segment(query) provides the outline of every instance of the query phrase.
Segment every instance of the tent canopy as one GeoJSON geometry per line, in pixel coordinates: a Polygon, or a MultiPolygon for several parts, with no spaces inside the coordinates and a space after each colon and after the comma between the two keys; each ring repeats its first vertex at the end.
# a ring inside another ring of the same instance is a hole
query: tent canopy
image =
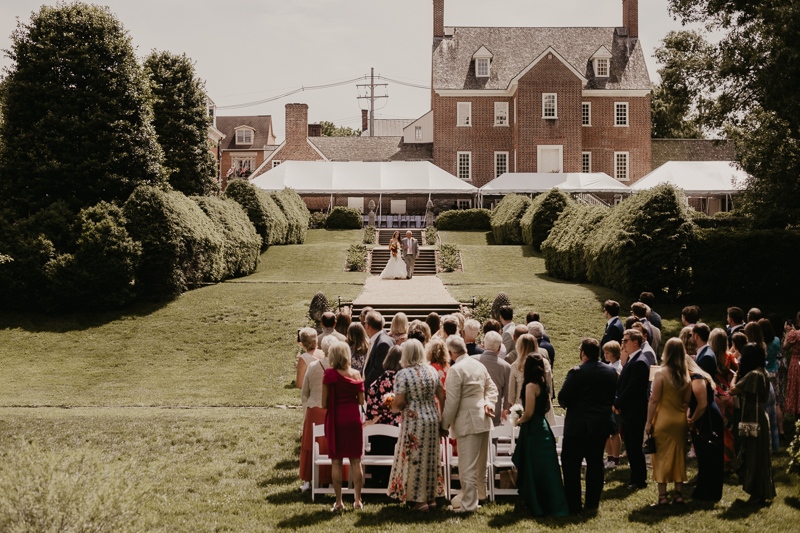
{"type": "Polygon", "coordinates": [[[634,192],[651,188],[663,183],[667,183],[684,190],[687,195],[718,195],[737,194],[741,191],[748,176],[746,172],[738,169],[729,161],[695,162],[686,162],[672,161],[664,164],[633,184],[631,188],[634,192]]]}
{"type": "Polygon", "coordinates": [[[421,162],[398,161],[394,162],[314,162],[286,161],[252,180],[253,184],[262,189],[269,191],[281,190],[288,186],[301,195],[324,195],[335,194],[348,195],[381,194],[385,195],[394,194],[420,195],[439,194],[472,195],[477,194],[478,189],[427,161],[421,162]]]}
{"type": "Polygon", "coordinates": [[[480,190],[482,195],[504,195],[512,192],[524,194],[546,192],[557,186],[562,192],[574,193],[631,193],[630,188],[604,173],[505,173],[483,186],[480,190]]]}

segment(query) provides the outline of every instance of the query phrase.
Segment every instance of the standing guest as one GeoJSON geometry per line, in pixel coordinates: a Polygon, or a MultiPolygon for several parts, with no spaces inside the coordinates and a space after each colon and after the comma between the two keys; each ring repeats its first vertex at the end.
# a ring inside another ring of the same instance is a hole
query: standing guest
{"type": "MultiPolygon", "coordinates": [[[[619,415],[614,413],[612,408],[612,418],[613,422],[610,436],[607,441],[606,446],[607,459],[605,465],[606,468],[613,469],[619,466],[620,462],[621,446],[620,427],[621,419],[619,415]]],[[[619,375],[622,369],[621,354],[621,348],[618,342],[614,341],[608,341],[602,348],[607,364],[619,375]]]]}
{"type": "Polygon", "coordinates": [[[343,459],[347,458],[350,462],[350,474],[354,487],[355,494],[354,509],[362,509],[361,492],[364,481],[361,460],[363,445],[362,421],[359,406],[364,405],[364,382],[361,378],[360,373],[350,368],[349,346],[344,342],[336,341],[329,347],[328,356],[331,368],[325,371],[323,380],[322,407],[327,410],[325,421],[325,433],[328,444],[328,452],[332,465],[332,480],[337,501],[331,509],[332,513],[344,509],[342,498],[342,471],[343,459]]]}
{"type": "Polygon", "coordinates": [[[731,464],[735,456],[734,451],[734,439],[731,428],[734,411],[734,401],[729,392],[734,373],[731,369],[730,357],[727,351],[727,332],[719,328],[714,328],[709,338],[709,344],[714,354],[723,354],[717,357],[717,364],[716,373],[712,375],[715,385],[714,399],[723,417],[722,439],[724,450],[724,459],[725,471],[732,471],[731,464]]]}
{"type": "Polygon", "coordinates": [[[441,425],[444,431],[449,429],[451,438],[456,439],[459,453],[458,464],[462,493],[453,498],[451,505],[453,511],[460,512],[473,512],[477,510],[479,499],[485,499],[487,486],[486,471],[490,433],[495,405],[498,399],[498,391],[485,366],[467,354],[466,346],[462,338],[455,336],[448,338],[447,346],[451,359],[455,359],[456,363],[449,371],[445,386],[447,391],[441,425]]]}
{"type": "MultiPolygon", "coordinates": [[[[731,367],[738,372],[743,350],[748,342],[747,337],[743,330],[735,332],[732,336],[732,341],[731,354],[735,364],[731,367]]],[[[731,423],[731,427],[734,439],[734,457],[738,456],[740,449],[740,442],[741,440],[738,429],[738,425],[741,420],[742,411],[740,401],[734,402],[734,414],[731,423]]],[[[733,379],[728,391],[733,387],[733,379]]],[[[735,373],[733,377],[735,378],[735,373]]]]}
{"type": "Polygon", "coordinates": [[[367,317],[369,313],[373,311],[373,308],[369,306],[365,306],[361,311],[359,317],[359,321],[363,326],[366,322],[366,317],[367,317]]]}
{"type": "Polygon", "coordinates": [[[647,317],[650,323],[655,327],[661,330],[662,326],[662,321],[661,317],[653,308],[655,301],[655,296],[650,292],[642,292],[639,297],[639,301],[648,306],[647,317]]]}
{"type": "Polygon", "coordinates": [[[539,321],[535,321],[528,324],[528,333],[535,337],[540,351],[544,350],[549,360],[551,369],[554,368],[555,352],[554,348],[545,334],[543,325],[539,321]]]}
{"type": "Polygon", "coordinates": [[[636,329],[643,335],[643,342],[641,346],[641,349],[650,366],[655,366],[657,363],[657,359],[656,354],[652,347],[646,339],[647,335],[647,330],[645,324],[641,323],[636,317],[629,317],[625,323],[625,329],[636,329]]]}
{"type": "Polygon", "coordinates": [[[653,477],[658,486],[658,505],[665,505],[669,503],[667,496],[667,483],[674,483],[673,503],[683,503],[682,486],[687,481],[685,460],[686,456],[686,435],[688,428],[685,407],[689,402],[691,394],[691,388],[684,347],[680,340],[673,338],[666,343],[663,355],[663,364],[655,376],[648,407],[647,423],[645,433],[654,437],[656,442],[656,449],[653,459],[653,477]]]}
{"type": "Polygon", "coordinates": [[[728,325],[727,328],[728,346],[732,346],[732,338],[733,334],[744,329],[745,324],[744,323],[745,316],[743,310],[738,307],[730,307],[727,311],[727,321],[728,325]]]}
{"type": "Polygon", "coordinates": [[[389,336],[393,339],[396,345],[402,345],[407,340],[409,327],[408,319],[405,313],[401,312],[397,312],[393,318],[391,324],[389,336]]]}
{"type": "MultiPolygon", "coordinates": [[[[535,312],[529,312],[526,316],[526,325],[529,326],[529,334],[530,332],[530,324],[535,322],[541,325],[542,335],[542,339],[549,343],[550,343],[550,340],[546,333],[545,329],[540,319],[540,313],[533,311],[535,312]]],[[[536,339],[539,341],[539,338],[536,339]]],[[[541,345],[541,342],[538,343],[541,345]]]]}
{"type": "Polygon", "coordinates": [[[513,308],[510,306],[504,306],[499,309],[500,320],[502,327],[502,341],[503,345],[506,349],[506,353],[513,351],[515,346],[513,335],[514,329],[516,326],[513,321],[513,308]]]}
{"type": "Polygon", "coordinates": [[[368,389],[371,384],[382,374],[384,359],[389,349],[396,343],[384,332],[384,320],[381,314],[376,311],[372,311],[367,315],[364,327],[370,339],[370,350],[365,363],[364,371],[365,387],[368,389]]]}
{"type": "Polygon", "coordinates": [[[581,364],[570,370],[558,395],[559,404],[567,409],[564,426],[564,438],[561,459],[567,503],[571,514],[581,513],[581,464],[586,461],[586,486],[585,509],[590,510],[598,509],[604,481],[603,449],[612,430],[610,416],[617,388],[617,374],[615,370],[599,361],[600,347],[596,339],[582,339],[580,351],[581,364]]]}
{"type": "Polygon", "coordinates": [[[346,337],[348,332],[349,327],[352,322],[352,318],[349,310],[343,310],[336,316],[336,322],[334,328],[337,332],[346,337]]]}
{"type": "Polygon", "coordinates": [[[528,327],[523,325],[518,325],[514,327],[513,334],[514,347],[505,357],[505,361],[510,364],[512,364],[517,360],[518,356],[517,348],[516,347],[517,341],[521,335],[528,334],[528,327]]]}
{"type": "MultiPolygon", "coordinates": [[[[507,397],[505,404],[506,411],[513,405],[521,402],[524,391],[524,362],[520,359],[524,359],[535,353],[539,353],[544,358],[545,376],[545,380],[548,390],[552,390],[553,384],[553,376],[546,351],[539,347],[536,338],[529,334],[525,333],[518,338],[516,342],[516,351],[522,355],[511,365],[511,372],[509,376],[509,381],[507,397]]],[[[551,426],[555,424],[555,415],[552,409],[547,412],[546,417],[551,426]]]]}
{"type": "Polygon", "coordinates": [[[619,316],[620,306],[618,302],[611,300],[607,300],[604,304],[604,314],[607,320],[606,328],[600,344],[604,346],[610,341],[614,341],[621,342],[624,332],[624,328],[619,316]]]}
{"type": "Polygon", "coordinates": [[[441,320],[439,315],[435,312],[430,312],[427,317],[425,321],[429,328],[432,336],[438,336],[440,330],[441,320]]]}
{"type": "Polygon", "coordinates": [[[647,335],[647,341],[654,347],[654,338],[653,334],[652,327],[649,323],[646,318],[647,306],[640,302],[635,302],[631,307],[632,316],[636,317],[637,320],[645,326],[645,332],[647,335]]]}
{"type": "Polygon", "coordinates": [[[484,340],[485,350],[483,354],[471,356],[485,366],[498,391],[498,395],[494,411],[493,423],[499,427],[506,418],[510,405],[503,405],[508,395],[508,389],[510,378],[511,368],[509,364],[499,356],[500,347],[502,346],[502,339],[499,333],[491,331],[485,335],[484,340]]]}
{"type": "Polygon", "coordinates": [[[744,347],[739,371],[730,394],[742,397],[742,423],[758,425],[757,435],[750,434],[740,435],[740,448],[737,460],[739,464],[736,472],[743,485],[744,491],[750,495],[749,503],[763,504],[776,496],[772,474],[770,431],[765,407],[769,397],[769,380],[764,368],[766,355],[762,347],[758,344],[750,342],[744,347]]]}
{"type": "Polygon", "coordinates": [[[680,339],[683,344],[687,354],[694,359],[697,353],[697,348],[694,341],[692,337],[692,326],[687,326],[681,329],[679,336],[680,339]]]}
{"type": "Polygon", "coordinates": [[[783,417],[780,405],[777,401],[777,397],[779,389],[778,374],[778,363],[777,359],[781,348],[780,339],[776,336],[770,320],[763,318],[758,321],[758,324],[761,329],[766,349],[767,356],[766,361],[766,370],[768,374],[776,397],[775,410],[776,424],[780,440],[784,439],[783,422],[783,417]]]}
{"type": "Polygon", "coordinates": [[[333,312],[324,312],[321,318],[321,323],[323,330],[318,336],[318,347],[322,347],[322,342],[326,337],[330,335],[340,341],[346,341],[346,337],[337,331],[335,330],[336,316],[333,312]]]}
{"type": "Polygon", "coordinates": [[[481,325],[477,320],[471,319],[465,322],[463,339],[464,338],[469,355],[474,355],[483,353],[483,348],[477,345],[477,337],[480,331],[481,325]]]}
{"type": "Polygon", "coordinates": [[[685,306],[682,311],[681,319],[684,326],[693,326],[699,321],[700,317],[700,308],[697,306],[685,306]]]}
{"type": "MultiPolygon", "coordinates": [[[[778,365],[778,370],[776,373],[776,380],[777,385],[775,387],[776,405],[780,408],[781,418],[783,413],[786,396],[786,391],[788,372],[787,362],[791,358],[786,355],[783,345],[785,334],[784,330],[786,322],[780,315],[773,313],[768,318],[771,323],[773,331],[779,342],[778,343],[780,347],[779,356],[781,360],[778,365]]],[[[780,427],[781,431],[783,431],[783,423],[781,420],[780,427]]],[[[781,433],[781,438],[783,438],[783,433],[781,433]]]]}
{"type": "Polygon", "coordinates": [[[717,364],[716,355],[708,344],[708,340],[711,332],[709,326],[703,323],[698,323],[692,329],[692,338],[697,348],[697,355],[695,360],[699,367],[710,376],[716,374],[717,364]]]}
{"type": "MultiPolygon", "coordinates": [[[[366,394],[366,414],[367,420],[364,425],[382,424],[396,426],[400,426],[402,415],[392,411],[391,406],[387,405],[386,398],[388,394],[393,393],[395,374],[402,369],[401,362],[402,348],[394,345],[388,352],[384,361],[384,372],[369,388],[366,394]]],[[[370,438],[370,450],[366,455],[381,455],[386,456],[394,454],[397,438],[384,435],[375,435],[370,438]]],[[[366,471],[371,475],[371,479],[367,481],[371,486],[380,487],[388,486],[390,478],[391,466],[366,466],[366,471]]]]}
{"type": "Polygon", "coordinates": [[[431,339],[431,332],[427,324],[419,320],[414,320],[409,326],[408,339],[415,339],[421,342],[426,347],[431,339]]]}
{"type": "Polygon", "coordinates": [[[748,323],[754,323],[759,321],[763,316],[761,310],[757,308],[752,308],[748,311],[747,320],[748,323]]]}
{"type": "Polygon", "coordinates": [[[359,323],[355,322],[350,325],[347,332],[347,342],[351,351],[351,367],[363,375],[366,358],[369,351],[369,340],[365,328],[359,323]]]}
{"type": "Polygon", "coordinates": [[[496,320],[489,318],[484,323],[482,327],[482,331],[484,336],[490,331],[494,331],[501,335],[502,335],[502,325],[496,320]]]}
{"type": "Polygon", "coordinates": [[[456,317],[452,315],[447,315],[442,319],[441,328],[440,332],[441,340],[445,341],[450,336],[454,335],[458,335],[458,321],[456,317]]]}
{"type": "Polygon", "coordinates": [[[440,436],[441,410],[445,403],[445,393],[439,376],[433,368],[425,363],[425,354],[421,343],[413,338],[403,345],[401,363],[403,369],[395,376],[393,412],[402,412],[401,434],[391,473],[388,495],[401,501],[415,503],[413,510],[426,511],[436,506],[435,498],[444,494],[443,480],[441,474],[440,436]]]}
{"type": "Polygon", "coordinates": [[[761,346],[765,354],[767,353],[767,347],[764,338],[763,331],[757,322],[749,322],[745,325],[744,332],[747,337],[749,343],[755,343],[761,346]]]}
{"type": "Polygon", "coordinates": [[[466,320],[466,318],[464,314],[460,312],[456,312],[451,314],[457,319],[458,323],[458,335],[462,336],[463,338],[463,331],[466,320]]]}
{"type": "Polygon", "coordinates": [[[443,383],[445,382],[447,373],[450,367],[450,361],[445,342],[439,339],[435,339],[429,343],[425,350],[426,354],[426,359],[431,366],[436,370],[443,383]]]}
{"type": "Polygon", "coordinates": [[[299,356],[297,362],[296,377],[295,384],[298,389],[302,389],[304,377],[309,365],[320,359],[323,353],[317,350],[317,332],[312,328],[307,327],[301,329],[298,333],[298,339],[305,352],[299,356]]]}
{"type": "Polygon", "coordinates": [[[619,377],[614,405],[614,412],[621,415],[623,427],[622,434],[628,455],[631,473],[629,490],[637,490],[646,488],[647,484],[646,477],[647,473],[645,457],[642,448],[644,431],[647,419],[647,411],[649,395],[649,385],[650,365],[642,352],[641,347],[644,340],[641,331],[630,329],[624,332],[621,345],[630,355],[619,377]]]}
{"type": "Polygon", "coordinates": [[[712,377],[702,370],[696,362],[687,357],[686,359],[691,377],[691,385],[692,391],[689,405],[688,422],[691,432],[692,442],[697,458],[698,470],[695,489],[691,497],[696,500],[718,502],[722,497],[723,488],[724,458],[723,417],[714,399],[714,381],[712,377]]]}
{"type": "Polygon", "coordinates": [[[787,354],[792,353],[788,364],[787,389],[784,406],[784,412],[797,415],[800,411],[800,314],[799,312],[793,325],[787,321],[785,328],[785,335],[783,347],[787,354]]]}

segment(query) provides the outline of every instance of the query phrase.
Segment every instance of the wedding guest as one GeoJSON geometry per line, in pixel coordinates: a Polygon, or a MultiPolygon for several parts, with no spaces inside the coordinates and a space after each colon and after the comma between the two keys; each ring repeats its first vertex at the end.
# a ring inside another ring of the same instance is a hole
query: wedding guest
{"type": "Polygon", "coordinates": [[[441,320],[439,315],[435,312],[431,312],[427,317],[425,322],[429,327],[432,336],[438,336],[441,324],[441,320]]]}
{"type": "MultiPolygon", "coordinates": [[[[538,346],[538,340],[527,332],[518,337],[516,351],[522,350],[523,355],[523,359],[535,353],[541,354],[544,360],[546,383],[548,390],[552,392],[553,384],[553,374],[549,362],[546,351],[538,346]]],[[[511,373],[509,377],[508,395],[504,408],[506,411],[513,405],[521,402],[522,395],[524,390],[524,363],[518,358],[511,366],[511,373]]],[[[555,424],[555,415],[552,409],[546,413],[546,417],[551,426],[555,424]]],[[[525,326],[517,326],[517,328],[525,328],[525,326]]]]}
{"type": "Polygon", "coordinates": [[[692,327],[686,326],[680,331],[679,338],[684,345],[687,354],[694,359],[696,357],[697,351],[694,341],[692,337],[692,327]]]}
{"type": "Polygon", "coordinates": [[[369,341],[366,331],[361,323],[356,322],[349,325],[347,333],[347,342],[351,351],[351,367],[363,375],[366,358],[369,351],[369,341]]]}
{"type": "Polygon", "coordinates": [[[445,404],[445,393],[438,373],[430,366],[425,363],[425,354],[421,343],[413,338],[403,345],[401,363],[403,369],[395,375],[393,412],[402,412],[401,434],[391,473],[388,495],[401,501],[414,503],[413,510],[426,511],[436,506],[435,498],[444,494],[443,481],[441,475],[440,435],[441,409],[445,404]]]}
{"type": "Polygon", "coordinates": [[[662,321],[661,317],[653,308],[655,301],[655,296],[650,292],[642,292],[638,300],[648,307],[647,316],[648,320],[652,325],[660,330],[662,329],[662,321]]]}
{"type": "Polygon", "coordinates": [[[534,321],[540,321],[540,315],[537,311],[532,311],[526,314],[526,325],[527,325],[534,321]]]}
{"type": "Polygon", "coordinates": [[[613,341],[620,342],[622,338],[625,329],[619,317],[619,313],[620,307],[619,303],[613,300],[607,300],[604,304],[603,311],[607,321],[605,331],[600,343],[601,346],[605,346],[608,342],[613,341]]]}
{"type": "Polygon", "coordinates": [[[373,308],[369,306],[365,306],[361,311],[359,317],[359,321],[363,326],[366,322],[366,317],[367,317],[369,313],[373,311],[373,308]]]}
{"type": "Polygon", "coordinates": [[[436,370],[443,383],[445,382],[447,373],[450,367],[450,359],[446,347],[445,342],[439,339],[433,339],[425,349],[426,355],[426,359],[431,366],[436,370]]]}
{"type": "MultiPolygon", "coordinates": [[[[607,441],[606,446],[607,459],[605,465],[606,468],[611,469],[618,467],[620,463],[621,445],[620,428],[621,418],[612,410],[612,416],[613,424],[611,430],[611,434],[607,441]]],[[[621,347],[617,341],[608,341],[602,348],[605,358],[606,363],[619,375],[622,369],[621,352],[621,347]]]]}
{"type": "Polygon", "coordinates": [[[559,405],[567,409],[564,426],[564,439],[561,458],[566,498],[570,514],[581,513],[581,464],[586,461],[586,485],[585,508],[591,510],[598,508],[604,482],[603,449],[612,429],[610,416],[617,388],[617,374],[611,367],[599,362],[600,348],[596,339],[586,338],[581,341],[580,356],[581,364],[569,370],[558,396],[559,405]]]}
{"type": "Polygon", "coordinates": [[[643,335],[643,342],[641,346],[642,353],[647,360],[650,366],[655,366],[657,363],[657,359],[656,354],[652,347],[646,339],[647,337],[647,331],[645,325],[640,322],[636,317],[630,317],[626,319],[625,325],[625,329],[636,329],[643,335]]]}
{"type": "Polygon", "coordinates": [[[500,426],[507,416],[508,409],[511,405],[503,405],[508,395],[508,389],[510,378],[511,367],[503,358],[499,356],[500,347],[502,346],[502,338],[498,332],[490,331],[484,335],[484,353],[477,355],[471,357],[485,366],[498,391],[498,395],[496,403],[494,407],[494,413],[493,421],[495,426],[500,426]]]}
{"type": "Polygon", "coordinates": [[[748,323],[754,323],[759,321],[763,316],[761,310],[757,308],[752,308],[748,311],[747,320],[748,323]]]}
{"type": "Polygon", "coordinates": [[[482,330],[484,337],[490,331],[494,331],[501,335],[502,335],[502,328],[501,323],[494,319],[490,318],[483,323],[482,330]]]}
{"type": "Polygon", "coordinates": [[[352,317],[349,311],[345,307],[336,317],[336,321],[334,329],[342,335],[347,336],[348,331],[349,327],[352,322],[352,317]]]}
{"type": "Polygon", "coordinates": [[[642,449],[644,430],[647,419],[647,411],[649,396],[649,384],[650,366],[641,349],[644,339],[642,333],[638,330],[630,329],[625,331],[621,345],[630,355],[619,377],[614,407],[614,411],[622,417],[622,436],[626,447],[630,465],[630,479],[629,490],[637,490],[646,488],[647,471],[645,458],[642,449]]]}
{"type": "Polygon", "coordinates": [[[350,349],[346,343],[340,341],[332,344],[328,352],[328,357],[331,368],[325,371],[323,380],[322,407],[327,410],[325,421],[325,433],[328,444],[328,452],[332,465],[332,478],[336,501],[330,512],[340,511],[344,509],[342,498],[343,459],[347,458],[350,463],[350,477],[353,483],[355,494],[354,509],[362,509],[361,495],[364,479],[361,461],[363,446],[363,436],[361,416],[359,406],[364,404],[365,397],[364,386],[360,373],[350,367],[350,349]]]}
{"type": "Polygon", "coordinates": [[[697,306],[691,305],[693,306],[687,306],[683,308],[681,318],[684,326],[694,326],[698,322],[700,318],[700,308],[697,306]]]}
{"type": "Polygon", "coordinates": [[[695,489],[691,497],[696,500],[717,502],[722,498],[724,467],[724,443],[723,430],[724,426],[723,417],[715,401],[714,394],[714,381],[712,377],[702,370],[698,364],[689,357],[686,358],[691,378],[691,399],[689,403],[688,423],[691,432],[692,442],[697,458],[698,470],[695,489]]]}
{"type": "Polygon", "coordinates": [[[796,318],[794,324],[787,322],[785,329],[785,334],[783,347],[787,354],[791,354],[788,363],[787,389],[784,407],[784,412],[797,415],[800,411],[800,312],[796,318]]]}
{"type": "Polygon", "coordinates": [[[543,340],[548,343],[550,343],[550,339],[546,333],[544,326],[540,319],[540,313],[536,312],[529,312],[526,316],[526,324],[529,328],[529,334],[530,332],[530,327],[531,323],[535,322],[539,324],[541,328],[542,333],[541,338],[537,337],[537,342],[539,342],[541,348],[541,341],[543,340]]]}
{"type": "Polygon", "coordinates": [[[660,369],[655,375],[649,403],[645,433],[654,437],[656,444],[656,450],[652,459],[653,477],[658,487],[658,505],[666,505],[670,502],[667,497],[667,483],[674,483],[673,503],[683,503],[682,490],[683,484],[687,482],[685,461],[686,455],[686,436],[688,425],[684,405],[688,404],[691,396],[691,387],[684,347],[680,340],[674,338],[666,342],[660,369]]]}
{"type": "Polygon", "coordinates": [[[371,384],[378,378],[383,371],[383,361],[390,348],[395,345],[394,341],[388,335],[384,330],[384,320],[381,314],[376,311],[372,311],[367,316],[364,326],[367,334],[370,340],[370,348],[365,365],[364,371],[365,387],[368,389],[371,384]]]}
{"type": "Polygon", "coordinates": [[[737,307],[730,307],[727,311],[727,321],[728,325],[727,328],[728,346],[732,346],[732,335],[738,331],[742,331],[745,325],[744,321],[745,317],[743,310],[737,307]]]}
{"type": "Polygon", "coordinates": [[[715,354],[721,353],[722,357],[717,357],[717,364],[716,373],[712,376],[715,384],[714,399],[723,417],[722,439],[724,451],[724,459],[725,471],[732,472],[731,463],[734,457],[734,438],[731,430],[734,411],[734,401],[729,392],[730,386],[734,373],[731,369],[731,357],[727,352],[728,339],[726,331],[720,328],[716,328],[710,333],[709,343],[715,354]]]}
{"type": "Polygon", "coordinates": [[[431,339],[431,332],[427,324],[419,320],[413,320],[409,327],[408,339],[415,339],[421,342],[426,347],[431,339]]]}
{"type": "Polygon", "coordinates": [[[446,341],[447,338],[453,335],[458,335],[458,321],[456,317],[452,315],[447,315],[442,319],[441,324],[440,334],[441,340],[446,341]]]}
{"type": "Polygon", "coordinates": [[[465,341],[467,349],[469,355],[474,355],[483,353],[483,348],[477,345],[477,339],[481,326],[479,322],[473,318],[465,322],[464,329],[464,333],[463,337],[465,341]]]}
{"type": "Polygon", "coordinates": [[[408,319],[405,313],[401,312],[397,312],[393,318],[391,324],[389,336],[395,341],[395,345],[402,345],[407,340],[409,327],[408,319]]]}
{"type": "Polygon", "coordinates": [[[304,377],[308,367],[312,363],[320,359],[323,354],[316,349],[317,343],[317,334],[315,330],[307,327],[301,329],[298,333],[299,341],[305,352],[299,356],[297,362],[296,377],[295,384],[298,389],[302,389],[304,377]]]}
{"type": "Polygon", "coordinates": [[[328,336],[332,336],[340,341],[346,341],[346,337],[337,331],[335,330],[336,316],[333,312],[324,312],[321,318],[321,323],[323,330],[318,336],[318,346],[321,348],[323,340],[328,336]]]}
{"type": "Polygon", "coordinates": [[[744,332],[747,337],[749,343],[755,343],[760,346],[763,350],[766,355],[767,351],[767,347],[764,338],[763,331],[757,322],[749,322],[745,325],[744,332]]]}
{"type": "Polygon", "coordinates": [[[538,320],[527,324],[528,332],[536,338],[539,347],[539,351],[545,350],[547,356],[551,367],[554,368],[555,352],[553,345],[552,345],[544,332],[544,327],[538,320]]]}
{"type": "Polygon", "coordinates": [[[457,512],[474,512],[478,507],[479,500],[486,498],[487,481],[486,475],[490,433],[494,408],[498,398],[498,391],[485,366],[467,354],[466,346],[462,338],[453,335],[446,343],[450,357],[457,362],[449,370],[445,385],[447,398],[444,404],[441,426],[444,431],[450,430],[450,437],[457,440],[459,473],[462,493],[453,498],[450,508],[457,512]]]}
{"type": "MultiPolygon", "coordinates": [[[[525,412],[515,423],[520,426],[520,433],[512,460],[518,471],[517,484],[519,495],[533,516],[566,516],[571,510],[568,506],[562,481],[555,441],[550,426],[545,418],[545,414],[552,409],[550,401],[550,392],[547,388],[544,363],[546,359],[538,351],[525,358],[524,377],[524,395],[522,400],[525,412]]],[[[580,466],[577,475],[580,476],[580,466]]]]}
{"type": "Polygon", "coordinates": [[[696,345],[697,351],[696,362],[707,374],[712,375],[716,372],[717,364],[716,355],[708,344],[708,340],[711,332],[709,326],[703,323],[698,323],[692,329],[692,339],[696,345]]]}
{"type": "Polygon", "coordinates": [[[506,354],[514,350],[515,345],[513,337],[513,331],[516,326],[513,321],[514,312],[512,306],[502,306],[499,311],[501,326],[502,324],[502,342],[506,350],[506,354]]]}
{"type": "Polygon", "coordinates": [[[636,302],[631,305],[631,313],[640,323],[644,325],[645,332],[647,336],[647,340],[650,345],[654,347],[654,351],[657,351],[652,325],[646,320],[647,306],[640,302],[636,302]]]}
{"type": "MultiPolygon", "coordinates": [[[[732,336],[732,343],[731,352],[735,365],[734,371],[738,372],[744,348],[748,342],[747,337],[743,330],[735,332],[732,336]]],[[[734,413],[731,426],[734,440],[734,457],[738,457],[740,450],[741,438],[739,434],[738,427],[742,414],[741,401],[734,402],[734,413]]],[[[729,389],[733,387],[733,381],[729,389]]]]}
{"type": "Polygon", "coordinates": [[[512,364],[516,361],[518,357],[518,353],[516,348],[516,344],[518,339],[522,335],[528,334],[528,327],[523,325],[518,325],[514,327],[513,334],[514,347],[505,357],[505,361],[510,364],[512,364]]]}
{"type": "Polygon", "coordinates": [[[742,351],[739,373],[734,381],[731,395],[741,396],[742,406],[741,423],[752,429],[746,434],[740,436],[740,448],[737,460],[741,465],[736,472],[738,477],[743,483],[744,491],[750,495],[749,503],[763,504],[776,496],[772,474],[771,451],[769,424],[765,409],[769,396],[769,380],[765,370],[766,353],[759,344],[750,342],[746,345],[742,351]]]}
{"type": "MultiPolygon", "coordinates": [[[[399,426],[403,415],[392,411],[391,404],[387,404],[386,399],[387,395],[393,394],[395,376],[402,368],[400,363],[402,351],[400,346],[392,346],[388,352],[383,364],[384,371],[376,381],[371,384],[366,395],[366,415],[368,419],[364,425],[381,424],[399,426]]],[[[394,454],[397,438],[383,435],[375,435],[370,438],[370,450],[367,455],[381,455],[386,456],[394,454]]],[[[369,466],[365,468],[371,477],[367,482],[369,486],[380,487],[387,487],[390,479],[391,467],[387,466],[369,466]]]]}
{"type": "Polygon", "coordinates": [[[453,316],[457,319],[458,323],[458,335],[462,336],[463,338],[463,331],[466,320],[466,318],[464,314],[460,312],[455,312],[457,313],[452,313],[452,317],[453,316]]]}
{"type": "Polygon", "coordinates": [[[781,347],[780,339],[775,334],[771,321],[763,317],[757,322],[761,329],[766,348],[767,357],[766,362],[766,370],[768,374],[776,397],[775,410],[776,424],[780,440],[784,440],[783,419],[783,415],[781,407],[778,401],[779,382],[778,377],[778,358],[781,347]]]}

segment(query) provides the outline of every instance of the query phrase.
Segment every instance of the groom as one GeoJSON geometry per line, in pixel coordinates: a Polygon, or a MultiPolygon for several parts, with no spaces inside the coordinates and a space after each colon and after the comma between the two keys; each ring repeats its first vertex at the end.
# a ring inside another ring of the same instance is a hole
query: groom
{"type": "Polygon", "coordinates": [[[420,251],[417,240],[413,238],[411,230],[406,232],[406,237],[402,242],[404,252],[404,256],[403,258],[406,265],[407,275],[407,279],[411,279],[413,276],[415,261],[419,257],[420,251]]]}

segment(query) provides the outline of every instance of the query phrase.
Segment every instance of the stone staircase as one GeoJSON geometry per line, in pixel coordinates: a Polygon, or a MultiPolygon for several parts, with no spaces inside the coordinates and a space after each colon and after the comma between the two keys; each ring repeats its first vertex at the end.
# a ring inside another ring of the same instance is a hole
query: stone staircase
{"type": "MultiPolygon", "coordinates": [[[[436,275],[436,263],[435,250],[424,247],[424,236],[422,230],[411,228],[412,236],[417,239],[420,246],[420,255],[415,264],[414,275],[436,275]]],[[[371,265],[370,272],[378,276],[383,270],[388,262],[391,255],[388,248],[374,248],[371,253],[371,265]]],[[[395,230],[389,229],[378,230],[377,241],[379,246],[388,246],[392,236],[395,230]]],[[[401,238],[405,237],[406,228],[401,230],[401,238]]]]}

